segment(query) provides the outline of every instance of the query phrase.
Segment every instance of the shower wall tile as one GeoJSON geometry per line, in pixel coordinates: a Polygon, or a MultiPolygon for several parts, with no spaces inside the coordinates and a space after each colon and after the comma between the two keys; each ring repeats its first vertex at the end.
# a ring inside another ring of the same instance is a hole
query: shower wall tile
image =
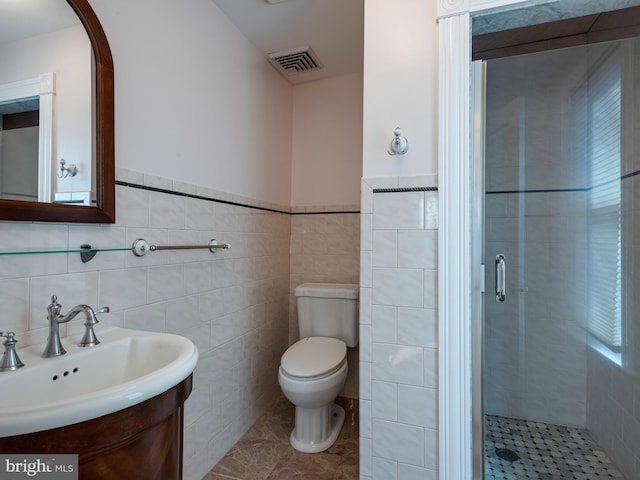
{"type": "MultiPolygon", "coordinates": [[[[95,225],[0,222],[0,250],[19,249],[76,249],[85,242],[96,248],[128,248],[136,238],[144,238],[151,244],[205,244],[212,238],[233,243],[231,249],[212,254],[207,251],[158,251],[139,258],[128,252],[100,252],[88,263],[82,263],[78,254],[18,255],[0,257],[0,298],[7,307],[0,323],[0,330],[16,331],[20,347],[44,343],[47,335],[46,308],[55,293],[64,311],[79,303],[111,307],[111,312],[100,316],[96,332],[99,339],[101,329],[112,326],[179,333],[191,339],[199,349],[200,359],[194,375],[194,389],[185,406],[184,480],[200,480],[240,437],[280,391],[277,378],[280,357],[288,345],[291,215],[117,185],[116,190],[117,223],[113,225],[95,225]]],[[[325,241],[340,234],[341,239],[336,243],[341,254],[354,256],[357,260],[340,262],[340,271],[357,284],[359,248],[359,219],[357,214],[344,214],[338,226],[333,219],[311,224],[315,228],[326,225],[325,241]]],[[[174,181],[118,169],[126,181],[171,189],[174,181]]],[[[83,332],[83,319],[79,317],[61,328],[62,337],[83,332]]],[[[180,184],[179,192],[197,192],[195,185],[180,184]]],[[[223,193],[210,190],[209,196],[218,199],[226,198],[223,193]]],[[[250,205],[261,202],[242,198],[240,203],[250,205]]]]}
{"type": "Polygon", "coordinates": [[[388,306],[376,305],[372,307],[372,342],[393,343],[397,343],[396,338],[397,330],[396,307],[388,306]]]}
{"type": "Polygon", "coordinates": [[[373,254],[372,263],[373,267],[397,267],[399,258],[398,237],[397,231],[394,230],[390,231],[375,231],[373,234],[373,254]]]}
{"type": "Polygon", "coordinates": [[[424,289],[423,294],[423,308],[428,309],[437,310],[438,306],[438,274],[437,270],[424,269],[423,272],[423,285],[424,289]]]}
{"type": "Polygon", "coordinates": [[[423,429],[415,426],[375,419],[373,419],[372,436],[372,448],[373,460],[377,457],[418,466],[424,466],[424,434],[423,429]]]}
{"type": "Polygon", "coordinates": [[[430,230],[437,230],[439,225],[439,211],[438,192],[434,191],[425,193],[425,229],[430,230]]]}
{"type": "Polygon", "coordinates": [[[412,385],[422,385],[423,381],[423,350],[418,347],[413,347],[385,344],[378,343],[374,342],[372,346],[372,380],[376,379],[412,385]]]}
{"type": "Polygon", "coordinates": [[[372,396],[371,362],[360,362],[359,373],[359,378],[360,382],[359,395],[360,400],[371,400],[372,396]]]}
{"type": "Polygon", "coordinates": [[[360,400],[359,404],[360,418],[359,429],[361,437],[370,439],[372,430],[372,400],[360,400]]]}
{"type": "Polygon", "coordinates": [[[403,306],[406,307],[419,307],[423,306],[423,272],[419,269],[409,269],[373,268],[373,300],[374,304],[403,306]]]}
{"type": "Polygon", "coordinates": [[[368,372],[360,378],[361,403],[367,401],[366,428],[360,439],[361,478],[435,479],[438,475],[438,404],[438,382],[437,255],[438,197],[435,191],[402,191],[400,187],[434,187],[428,183],[432,176],[411,178],[366,179],[362,181],[363,198],[373,197],[371,219],[361,222],[361,259],[373,259],[360,264],[362,279],[371,279],[361,291],[360,312],[360,369],[368,372]],[[395,189],[400,191],[372,192],[373,188],[395,189]]]}
{"type": "Polygon", "coordinates": [[[425,467],[437,473],[438,466],[439,452],[439,438],[437,429],[424,428],[425,438],[425,467]]]}
{"type": "Polygon", "coordinates": [[[640,359],[640,321],[637,313],[640,306],[640,299],[637,295],[640,275],[640,246],[637,240],[640,230],[638,211],[640,204],[637,200],[640,189],[640,180],[637,175],[622,181],[622,275],[623,295],[622,312],[624,324],[624,340],[622,350],[619,358],[603,355],[594,342],[589,347],[588,353],[587,406],[587,426],[594,437],[628,478],[640,478],[640,454],[637,447],[640,435],[640,359]]]}
{"type": "Polygon", "coordinates": [[[427,387],[436,388],[438,387],[438,353],[436,348],[423,348],[423,385],[427,387]]]}
{"type": "Polygon", "coordinates": [[[359,444],[360,461],[359,463],[360,479],[367,479],[371,478],[372,468],[372,452],[371,439],[361,436],[359,444]]]}
{"type": "Polygon", "coordinates": [[[397,340],[399,344],[436,348],[438,344],[438,325],[437,310],[431,309],[407,308],[399,307],[397,310],[397,340]]]}
{"type": "Polygon", "coordinates": [[[430,388],[416,387],[405,385],[398,385],[397,398],[397,407],[398,413],[397,418],[399,422],[410,424],[423,427],[437,428],[438,422],[438,417],[437,398],[438,394],[437,389],[430,388]]]}
{"type": "Polygon", "coordinates": [[[398,480],[397,471],[397,467],[398,463],[395,461],[383,459],[374,456],[372,464],[372,480],[398,480]]]}
{"type": "Polygon", "coordinates": [[[373,223],[374,227],[374,232],[377,230],[424,229],[424,216],[425,194],[422,192],[398,192],[400,193],[378,194],[374,195],[373,223]]]}
{"type": "Polygon", "coordinates": [[[437,480],[438,474],[436,470],[431,470],[410,465],[402,463],[398,465],[398,478],[405,480],[437,480]]]}
{"type": "Polygon", "coordinates": [[[380,381],[373,381],[372,386],[372,400],[371,405],[372,409],[371,414],[375,418],[393,421],[398,421],[398,389],[399,387],[397,383],[384,382],[380,381]]]}
{"type": "MultiPolygon", "coordinates": [[[[403,268],[437,269],[437,231],[426,231],[402,231],[398,233],[397,242],[397,266],[403,268]]],[[[386,265],[373,265],[376,266],[388,266],[386,265]]]]}

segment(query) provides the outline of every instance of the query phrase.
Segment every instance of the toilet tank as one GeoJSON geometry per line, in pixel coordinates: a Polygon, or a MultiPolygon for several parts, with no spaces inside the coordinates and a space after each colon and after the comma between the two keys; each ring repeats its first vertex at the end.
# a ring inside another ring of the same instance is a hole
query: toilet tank
{"type": "Polygon", "coordinates": [[[316,336],[337,338],[345,342],[348,347],[355,347],[358,343],[358,314],[359,284],[304,283],[298,286],[294,290],[297,302],[299,331],[301,338],[316,336]]]}

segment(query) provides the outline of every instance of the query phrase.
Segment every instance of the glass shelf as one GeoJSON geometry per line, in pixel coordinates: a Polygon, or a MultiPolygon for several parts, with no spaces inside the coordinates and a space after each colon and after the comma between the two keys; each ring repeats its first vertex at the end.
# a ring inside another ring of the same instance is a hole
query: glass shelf
{"type": "Polygon", "coordinates": [[[47,254],[68,253],[86,253],[93,252],[97,253],[100,252],[123,251],[132,251],[131,247],[117,248],[95,248],[87,247],[89,248],[67,249],[60,249],[44,250],[40,249],[26,250],[10,250],[0,251],[0,256],[15,255],[47,254]]]}
{"type": "Polygon", "coordinates": [[[154,252],[160,250],[178,250],[207,249],[212,253],[216,253],[218,249],[228,249],[232,246],[227,243],[220,243],[215,239],[211,239],[207,245],[171,245],[165,246],[149,245],[144,239],[140,238],[135,241],[131,247],[111,248],[94,248],[89,244],[82,244],[79,248],[73,249],[34,249],[8,250],[0,251],[0,256],[15,255],[49,254],[68,253],[79,253],[83,263],[89,262],[97,253],[102,252],[128,251],[139,257],[143,257],[149,252],[154,252]]]}

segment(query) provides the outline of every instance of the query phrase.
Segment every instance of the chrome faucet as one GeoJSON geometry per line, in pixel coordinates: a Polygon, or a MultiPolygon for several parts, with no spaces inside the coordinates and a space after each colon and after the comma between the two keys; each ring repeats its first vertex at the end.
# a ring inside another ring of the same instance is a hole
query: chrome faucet
{"type": "Polygon", "coordinates": [[[104,307],[99,310],[95,311],[88,305],[81,304],[74,307],[65,315],[60,314],[62,306],[57,303],[57,296],[53,294],[51,303],[47,308],[48,314],[47,318],[49,322],[49,335],[45,349],[41,356],[45,358],[58,356],[66,353],[61,342],[59,332],[59,324],[68,322],[81,312],[85,314],[85,332],[78,346],[83,347],[94,346],[100,343],[95,334],[93,327],[98,321],[96,315],[109,312],[109,307],[104,307]]]}
{"type": "Polygon", "coordinates": [[[0,372],[15,370],[25,365],[20,360],[15,350],[16,341],[14,332],[0,332],[0,337],[6,338],[3,344],[5,347],[5,351],[0,360],[0,372]]]}

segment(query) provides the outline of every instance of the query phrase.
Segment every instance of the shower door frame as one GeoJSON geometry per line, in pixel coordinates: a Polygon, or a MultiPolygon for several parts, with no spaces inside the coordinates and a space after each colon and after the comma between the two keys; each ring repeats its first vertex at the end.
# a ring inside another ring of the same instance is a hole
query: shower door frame
{"type": "Polygon", "coordinates": [[[481,480],[483,476],[483,459],[482,416],[482,377],[477,374],[478,363],[482,358],[482,316],[481,301],[483,286],[483,267],[477,253],[483,238],[482,225],[478,226],[477,211],[473,205],[483,195],[476,177],[482,166],[474,152],[474,117],[476,113],[474,106],[474,68],[471,57],[471,17],[538,5],[561,4],[564,0],[438,0],[439,47],[438,79],[439,83],[438,106],[438,171],[439,189],[438,272],[439,358],[439,480],[481,480]]]}
{"type": "Polygon", "coordinates": [[[484,479],[484,314],[484,303],[487,298],[485,280],[485,261],[484,257],[485,241],[485,136],[486,79],[487,68],[486,61],[472,61],[471,86],[472,129],[471,152],[471,194],[470,221],[473,234],[470,254],[472,265],[480,265],[480,268],[474,268],[471,273],[472,289],[471,302],[472,320],[471,331],[472,353],[472,451],[473,479],[484,479]]]}

